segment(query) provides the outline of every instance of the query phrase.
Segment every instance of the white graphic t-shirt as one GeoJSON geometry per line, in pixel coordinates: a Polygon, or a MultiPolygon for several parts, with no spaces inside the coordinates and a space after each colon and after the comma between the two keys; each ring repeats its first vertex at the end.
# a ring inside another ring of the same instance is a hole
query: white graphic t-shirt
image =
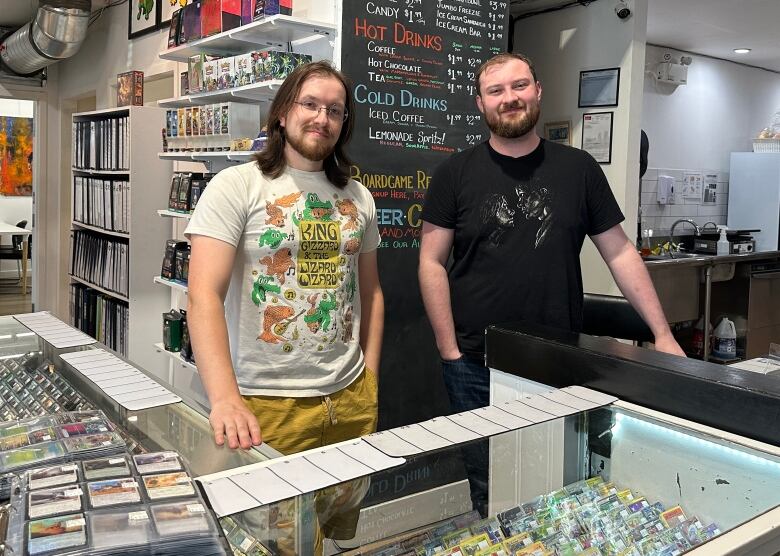
{"type": "Polygon", "coordinates": [[[298,397],[328,395],[345,387],[358,377],[364,366],[364,357],[359,344],[360,302],[357,279],[359,254],[375,250],[380,242],[374,201],[369,191],[353,179],[342,190],[331,184],[323,172],[308,172],[287,168],[279,178],[272,180],[263,175],[254,161],[223,170],[212,179],[198,203],[184,234],[209,236],[229,243],[238,249],[225,305],[232,358],[241,394],[298,397]]]}

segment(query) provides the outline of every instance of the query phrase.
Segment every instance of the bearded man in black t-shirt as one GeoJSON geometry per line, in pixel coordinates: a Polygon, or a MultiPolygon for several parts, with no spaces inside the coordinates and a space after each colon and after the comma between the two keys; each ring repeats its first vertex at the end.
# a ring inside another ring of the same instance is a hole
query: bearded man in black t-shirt
{"type": "Polygon", "coordinates": [[[476,73],[477,105],[491,131],[489,141],[456,154],[436,169],[425,198],[419,270],[420,287],[442,361],[445,382],[453,410],[459,412],[489,405],[489,374],[484,365],[484,330],[490,324],[522,320],[579,332],[582,326],[583,290],[579,255],[586,235],[594,242],[620,289],[655,334],[656,350],[685,356],[672,335],[643,261],[619,224],[625,219],[598,163],[585,151],[543,140],[534,129],[539,118],[542,89],[530,59],[520,54],[504,53],[486,62],[476,73]],[[445,266],[451,252],[454,260],[448,272],[445,266]]]}

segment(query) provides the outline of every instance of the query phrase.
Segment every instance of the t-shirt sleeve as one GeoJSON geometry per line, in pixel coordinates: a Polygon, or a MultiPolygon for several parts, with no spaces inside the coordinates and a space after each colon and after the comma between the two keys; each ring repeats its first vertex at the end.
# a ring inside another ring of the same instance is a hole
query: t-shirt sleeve
{"type": "Polygon", "coordinates": [[[599,164],[588,154],[588,167],[586,171],[586,181],[587,185],[586,196],[588,215],[588,224],[587,235],[592,236],[597,235],[606,231],[624,220],[624,216],[616,200],[605,175],[599,164]]]}
{"type": "Polygon", "coordinates": [[[373,251],[377,249],[381,240],[379,232],[375,202],[373,197],[369,191],[361,185],[364,195],[367,216],[366,219],[365,230],[360,252],[365,253],[373,251]]]}
{"type": "Polygon", "coordinates": [[[184,234],[190,240],[192,235],[203,235],[224,241],[237,247],[244,231],[248,211],[247,186],[244,178],[236,168],[228,168],[218,173],[209,183],[202,194],[197,204],[184,234]]]}
{"type": "Polygon", "coordinates": [[[452,175],[451,162],[448,160],[438,166],[433,175],[426,193],[422,213],[422,220],[443,228],[455,229],[457,220],[457,206],[455,192],[455,184],[452,175]]]}

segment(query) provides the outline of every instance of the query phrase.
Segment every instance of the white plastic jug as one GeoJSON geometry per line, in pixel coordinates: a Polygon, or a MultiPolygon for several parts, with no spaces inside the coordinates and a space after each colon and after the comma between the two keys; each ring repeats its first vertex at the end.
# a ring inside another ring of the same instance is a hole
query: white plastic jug
{"type": "Polygon", "coordinates": [[[733,322],[724,316],[715,329],[713,335],[713,356],[723,359],[731,359],[736,358],[736,330],[733,322]]]}

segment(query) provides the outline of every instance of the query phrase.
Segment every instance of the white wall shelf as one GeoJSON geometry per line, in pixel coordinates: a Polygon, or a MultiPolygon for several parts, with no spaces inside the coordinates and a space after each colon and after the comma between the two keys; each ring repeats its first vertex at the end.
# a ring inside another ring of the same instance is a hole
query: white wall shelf
{"type": "Polygon", "coordinates": [[[152,279],[154,283],[163,285],[182,292],[187,293],[189,288],[184,284],[174,281],[163,278],[160,276],[156,276],[152,279]]]}
{"type": "Polygon", "coordinates": [[[162,353],[171,359],[175,363],[179,364],[183,367],[190,370],[197,371],[197,367],[193,364],[183,359],[179,352],[172,352],[164,349],[164,343],[155,343],[154,346],[158,353],[162,353]]]}
{"type": "Polygon", "coordinates": [[[234,29],[172,48],[160,53],[159,58],[186,63],[191,56],[201,53],[224,56],[240,54],[254,50],[262,50],[272,48],[286,49],[287,43],[314,37],[331,37],[335,35],[336,27],[333,23],[318,22],[282,15],[274,15],[234,29]]]}
{"type": "Polygon", "coordinates": [[[158,209],[157,214],[162,217],[179,218],[183,219],[187,219],[191,218],[191,213],[178,212],[166,209],[158,209]]]}
{"type": "Polygon", "coordinates": [[[164,152],[158,153],[158,157],[165,160],[205,162],[218,161],[249,161],[258,151],[215,151],[213,152],[164,152]]]}
{"type": "Polygon", "coordinates": [[[255,103],[261,101],[271,101],[283,80],[269,80],[238,87],[213,91],[209,91],[165,99],[157,101],[158,106],[165,108],[175,108],[225,102],[255,103]]]}
{"type": "MultiPolygon", "coordinates": [[[[71,202],[71,232],[86,230],[98,232],[108,238],[121,238],[127,242],[129,262],[126,279],[128,295],[119,295],[103,287],[77,277],[71,277],[72,283],[81,283],[128,304],[126,356],[136,364],[156,374],[163,368],[168,368],[168,362],[151,347],[158,340],[162,324],[161,316],[169,307],[169,293],[149,282],[149,276],[159,272],[162,256],[153,255],[164,248],[165,242],[170,236],[169,226],[162,218],[150,218],[159,207],[167,206],[171,176],[173,168],[171,161],[159,159],[156,155],[161,145],[160,130],[165,127],[166,110],[157,107],[130,106],[72,114],[72,123],[103,120],[114,117],[127,117],[128,170],[118,171],[84,170],[72,167],[72,175],[120,175],[130,183],[128,221],[130,233],[115,232],[73,221],[73,207],[71,202]]],[[[71,195],[74,186],[71,178],[71,195]]],[[[81,310],[80,306],[71,310],[81,310]]]]}
{"type": "Polygon", "coordinates": [[[83,229],[88,230],[94,231],[103,234],[127,239],[131,238],[129,233],[113,231],[97,226],[90,225],[79,222],[74,220],[71,226],[83,229]]]}
{"type": "Polygon", "coordinates": [[[94,289],[109,296],[121,301],[129,302],[129,298],[125,296],[102,287],[81,278],[71,275],[69,275],[70,279],[74,281],[94,289]]]}

